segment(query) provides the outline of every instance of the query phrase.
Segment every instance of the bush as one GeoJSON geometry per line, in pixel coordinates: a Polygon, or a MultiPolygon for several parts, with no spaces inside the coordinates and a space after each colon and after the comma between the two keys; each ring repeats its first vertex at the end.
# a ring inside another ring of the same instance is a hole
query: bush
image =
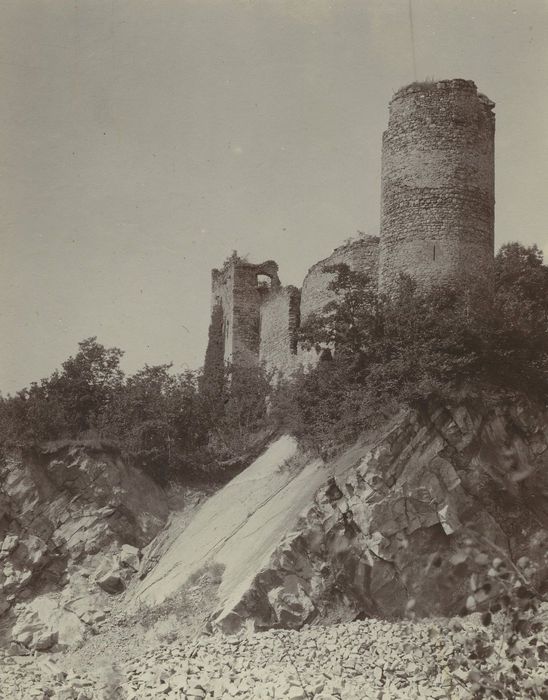
{"type": "Polygon", "coordinates": [[[226,367],[221,394],[215,394],[203,397],[208,403],[208,413],[211,417],[210,426],[210,449],[216,454],[216,458],[224,462],[239,461],[250,453],[254,454],[257,444],[262,444],[264,435],[269,436],[273,430],[273,421],[269,418],[267,409],[272,389],[272,374],[267,372],[262,366],[236,367],[229,364],[226,367]]]}
{"type": "Polygon", "coordinates": [[[542,263],[542,255],[536,247],[526,248],[515,243],[503,246],[496,259],[496,287],[493,301],[485,299],[480,290],[440,286],[422,292],[410,278],[402,276],[396,294],[390,298],[378,297],[375,282],[341,264],[327,270],[338,274],[329,287],[338,295],[321,313],[308,319],[301,329],[301,342],[311,346],[331,348],[330,362],[320,362],[311,372],[297,374],[294,381],[278,389],[276,399],[284,426],[311,446],[328,453],[355,439],[360,432],[374,426],[397,408],[406,405],[417,407],[433,399],[448,401],[457,400],[465,393],[491,395],[503,392],[524,392],[532,399],[545,403],[548,396],[548,268],[542,263]]]}
{"type": "Polygon", "coordinates": [[[299,371],[290,381],[272,386],[272,376],[261,367],[241,368],[227,366],[206,383],[198,372],[173,373],[171,365],[147,366],[127,378],[119,367],[123,351],[102,346],[94,337],[81,341],[77,354],[64,362],[50,377],[0,401],[0,448],[94,435],[113,441],[158,480],[201,478],[218,480],[247,464],[278,429],[293,433],[308,447],[328,454],[353,441],[363,430],[373,427],[403,405],[418,406],[432,399],[453,400],[465,393],[526,392],[530,398],[546,402],[548,394],[548,269],[538,248],[511,243],[502,247],[496,258],[494,300],[486,300],[475,290],[444,286],[421,292],[409,278],[402,277],[396,295],[389,299],[378,297],[376,281],[341,264],[326,270],[337,274],[330,286],[337,296],[319,315],[310,317],[300,330],[300,343],[324,349],[320,363],[310,372],[299,371]]]}
{"type": "Polygon", "coordinates": [[[4,451],[16,446],[27,446],[54,441],[106,440],[121,449],[126,457],[161,483],[193,480],[218,481],[230,476],[256,454],[271,431],[267,417],[267,407],[271,378],[261,367],[247,368],[226,367],[218,387],[206,386],[197,372],[174,373],[170,364],[145,367],[132,375],[126,377],[118,366],[123,352],[116,348],[106,348],[92,337],[79,343],[79,352],[63,363],[62,369],[12,396],[0,399],[0,448],[4,451]]]}
{"type": "MultiPolygon", "coordinates": [[[[515,563],[506,557],[505,553],[492,543],[471,533],[465,547],[455,555],[460,563],[466,560],[480,566],[480,573],[472,575],[469,582],[469,591],[464,612],[480,612],[483,629],[479,628],[472,634],[465,634],[460,623],[454,623],[455,639],[461,648],[449,659],[454,679],[471,693],[471,698],[531,698],[548,699],[548,683],[543,671],[548,661],[548,648],[546,644],[546,611],[541,608],[547,597],[539,588],[538,566],[527,557],[522,557],[515,563]]],[[[537,562],[546,563],[546,539],[539,536],[537,562]]]]}

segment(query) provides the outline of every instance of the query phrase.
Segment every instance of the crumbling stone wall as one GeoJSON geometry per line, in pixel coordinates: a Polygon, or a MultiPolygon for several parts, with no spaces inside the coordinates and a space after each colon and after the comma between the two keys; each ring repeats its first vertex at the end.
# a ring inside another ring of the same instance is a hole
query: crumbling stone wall
{"type": "Polygon", "coordinates": [[[383,136],[382,159],[382,190],[379,282],[381,290],[390,294],[401,272],[411,275],[422,286],[449,281],[462,284],[481,283],[488,292],[493,283],[494,237],[494,104],[478,92],[474,82],[463,80],[445,80],[434,83],[413,84],[398,91],[391,102],[388,127],[383,136]]]}
{"type": "Polygon", "coordinates": [[[211,275],[211,317],[209,329],[208,342],[205,358],[203,383],[205,387],[215,392],[219,392],[221,387],[224,374],[225,359],[232,356],[233,301],[234,257],[225,262],[223,269],[213,269],[211,275]]]}
{"type": "Polygon", "coordinates": [[[487,296],[493,288],[494,262],[494,104],[478,92],[474,82],[458,79],[427,83],[415,83],[399,90],[391,101],[388,127],[383,136],[381,237],[361,236],[337,248],[330,256],[310,267],[301,292],[293,287],[282,288],[277,274],[278,266],[273,260],[256,266],[233,255],[221,269],[212,272],[212,315],[205,373],[221,372],[225,362],[247,365],[262,362],[269,368],[289,374],[300,365],[311,366],[319,360],[317,350],[298,346],[299,324],[315,313],[320,313],[337,295],[328,287],[336,274],[324,271],[329,266],[346,263],[352,270],[364,272],[377,281],[381,292],[391,294],[402,272],[414,277],[422,287],[448,282],[477,287],[487,296]],[[266,286],[258,281],[261,274],[268,280],[266,286]]]}
{"type": "Polygon", "coordinates": [[[262,304],[271,293],[276,293],[280,286],[279,278],[277,274],[278,266],[273,260],[257,265],[241,261],[233,267],[232,308],[232,329],[229,333],[232,345],[230,357],[225,351],[225,359],[239,365],[250,365],[256,362],[259,354],[260,336],[260,309],[262,304]],[[262,286],[259,276],[268,278],[270,286],[262,286]]]}
{"type": "Polygon", "coordinates": [[[296,367],[297,357],[298,333],[300,322],[300,290],[293,286],[282,287],[277,293],[269,295],[261,307],[260,342],[259,360],[270,370],[281,373],[286,376],[292,373],[296,367]]]}
{"type": "Polygon", "coordinates": [[[201,388],[207,392],[217,395],[221,393],[223,384],[224,374],[225,338],[223,311],[223,306],[221,302],[218,298],[213,297],[207,347],[204,362],[204,371],[202,379],[201,388]]]}
{"type": "Polygon", "coordinates": [[[269,370],[289,376],[300,366],[309,367],[316,365],[320,355],[315,348],[305,348],[297,342],[301,319],[315,312],[320,313],[328,302],[337,296],[328,286],[336,275],[323,270],[327,266],[345,263],[353,270],[361,270],[377,280],[378,238],[373,236],[361,236],[339,247],[328,257],[311,267],[304,281],[302,291],[292,286],[282,287],[277,272],[279,266],[272,260],[256,265],[241,259],[234,255],[226,261],[222,269],[212,271],[212,294],[211,321],[204,370],[204,384],[214,389],[220,389],[225,362],[247,366],[261,362],[269,370]]]}
{"type": "Polygon", "coordinates": [[[222,269],[212,269],[212,287],[211,318],[204,370],[204,382],[218,384],[218,377],[222,375],[225,363],[248,366],[258,362],[260,339],[260,308],[265,300],[280,289],[277,264],[272,260],[259,264],[252,264],[234,254],[225,263],[222,269]]]}
{"type": "Polygon", "coordinates": [[[370,276],[372,280],[377,280],[377,273],[379,237],[366,235],[355,239],[335,249],[331,255],[312,266],[309,270],[303,283],[301,305],[301,317],[304,322],[312,313],[321,313],[324,307],[336,297],[336,293],[329,289],[329,285],[335,278],[337,274],[325,272],[326,267],[339,264],[346,264],[351,270],[360,271],[370,276]]]}

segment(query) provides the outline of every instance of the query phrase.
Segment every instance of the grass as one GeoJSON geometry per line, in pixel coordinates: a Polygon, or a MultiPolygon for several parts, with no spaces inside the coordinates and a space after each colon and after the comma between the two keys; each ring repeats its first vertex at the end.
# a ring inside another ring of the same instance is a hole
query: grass
{"type": "Polygon", "coordinates": [[[438,81],[432,76],[427,76],[424,80],[420,81],[415,81],[404,87],[407,88],[434,89],[438,81]]]}

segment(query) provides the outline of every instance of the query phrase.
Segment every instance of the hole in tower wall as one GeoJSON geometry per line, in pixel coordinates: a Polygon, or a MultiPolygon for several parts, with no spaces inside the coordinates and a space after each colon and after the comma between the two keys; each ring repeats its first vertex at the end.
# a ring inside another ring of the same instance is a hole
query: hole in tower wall
{"type": "Polygon", "coordinates": [[[272,286],[272,280],[270,276],[265,274],[257,274],[256,280],[258,289],[265,289],[269,290],[272,286]]]}

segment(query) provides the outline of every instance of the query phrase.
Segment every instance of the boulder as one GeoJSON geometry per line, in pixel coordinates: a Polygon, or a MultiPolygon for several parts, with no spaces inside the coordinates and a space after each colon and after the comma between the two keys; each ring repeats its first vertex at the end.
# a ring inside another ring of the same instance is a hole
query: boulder
{"type": "Polygon", "coordinates": [[[5,555],[12,553],[18,545],[19,539],[18,535],[12,534],[7,534],[4,538],[2,545],[0,549],[0,554],[5,555]]]}
{"type": "Polygon", "coordinates": [[[121,548],[119,556],[119,559],[122,566],[129,568],[136,572],[139,568],[140,564],[139,549],[133,546],[128,544],[124,544],[121,548]]]}
{"type": "Polygon", "coordinates": [[[288,627],[297,628],[308,622],[315,611],[315,607],[310,598],[306,593],[303,585],[293,577],[289,576],[284,582],[284,585],[273,589],[268,592],[268,601],[274,612],[278,624],[283,627],[288,627]]]}
{"type": "Polygon", "coordinates": [[[85,636],[85,625],[76,614],[60,605],[57,596],[50,594],[37,597],[29,603],[19,603],[14,610],[16,621],[11,631],[11,640],[28,648],[42,651],[48,649],[57,644],[61,646],[70,646],[82,641],[85,636]]]}
{"type": "Polygon", "coordinates": [[[94,577],[97,584],[100,588],[110,594],[117,594],[123,592],[125,588],[124,571],[119,567],[115,561],[109,560],[105,560],[99,567],[95,573],[94,577]]]}

